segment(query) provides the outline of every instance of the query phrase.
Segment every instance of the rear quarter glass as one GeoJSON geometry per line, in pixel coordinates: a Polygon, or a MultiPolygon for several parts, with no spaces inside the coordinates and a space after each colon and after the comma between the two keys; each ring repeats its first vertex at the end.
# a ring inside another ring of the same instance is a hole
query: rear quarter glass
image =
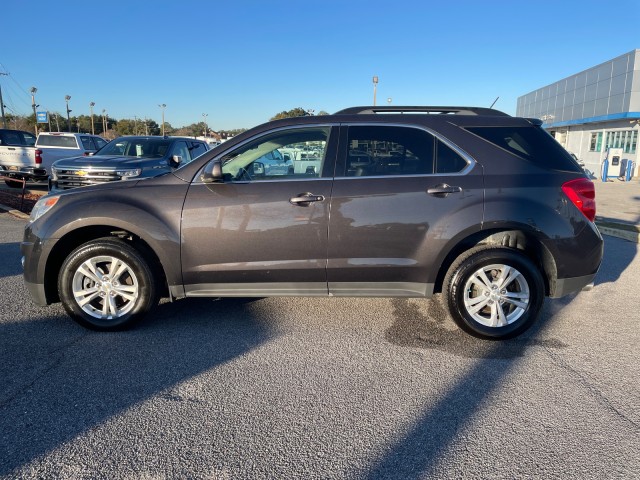
{"type": "Polygon", "coordinates": [[[539,126],[499,126],[497,127],[466,127],[468,131],[508,152],[532,162],[545,169],[575,172],[581,172],[579,165],[563,147],[550,135],[539,126]]]}

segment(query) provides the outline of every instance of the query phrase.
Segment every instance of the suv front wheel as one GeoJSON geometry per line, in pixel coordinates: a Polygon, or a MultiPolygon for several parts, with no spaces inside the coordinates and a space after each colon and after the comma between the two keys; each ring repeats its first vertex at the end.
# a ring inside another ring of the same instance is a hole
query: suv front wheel
{"type": "Polygon", "coordinates": [[[544,284],[539,270],[529,258],[517,250],[492,246],[482,246],[472,249],[459,257],[452,265],[447,274],[443,288],[444,299],[453,318],[460,328],[475,336],[491,339],[505,339],[515,337],[529,328],[536,320],[544,298],[544,284]]]}
{"type": "Polygon", "coordinates": [[[123,329],[145,315],[158,301],[157,289],[152,271],[147,262],[140,253],[125,242],[119,239],[108,237],[88,242],[75,249],[67,258],[61,268],[58,280],[58,286],[61,300],[68,314],[78,323],[91,329],[106,331],[123,329]]]}

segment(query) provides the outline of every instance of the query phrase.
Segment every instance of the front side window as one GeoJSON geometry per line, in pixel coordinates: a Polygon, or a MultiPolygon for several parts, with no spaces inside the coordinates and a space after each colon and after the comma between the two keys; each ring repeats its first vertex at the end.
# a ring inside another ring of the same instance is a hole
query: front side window
{"type": "Polygon", "coordinates": [[[106,145],[107,145],[108,142],[99,137],[94,137],[94,141],[98,149],[100,149],[106,145]]]}
{"type": "Polygon", "coordinates": [[[325,159],[327,145],[329,137],[330,127],[317,127],[313,128],[300,128],[283,131],[264,136],[229,153],[222,158],[222,168],[223,174],[227,179],[239,181],[301,179],[320,177],[325,159]]]}
{"type": "Polygon", "coordinates": [[[194,159],[207,151],[204,143],[196,142],[192,142],[190,148],[189,146],[191,160],[192,159],[194,159]]]}
{"type": "Polygon", "coordinates": [[[80,137],[82,143],[85,150],[96,150],[95,146],[92,139],[89,137],[84,136],[80,137]]]}
{"type": "Polygon", "coordinates": [[[172,153],[172,156],[177,156],[181,157],[181,163],[188,163],[191,159],[189,155],[189,151],[186,142],[180,141],[175,143],[172,153]]]}

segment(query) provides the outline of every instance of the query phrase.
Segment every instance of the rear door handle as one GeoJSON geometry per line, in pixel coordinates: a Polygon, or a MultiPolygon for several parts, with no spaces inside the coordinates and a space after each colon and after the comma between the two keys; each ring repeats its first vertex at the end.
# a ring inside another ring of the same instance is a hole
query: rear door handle
{"type": "Polygon", "coordinates": [[[458,193],[462,191],[462,188],[458,186],[452,186],[443,183],[430,188],[427,191],[428,194],[437,197],[445,197],[452,193],[458,193]]]}
{"type": "Polygon", "coordinates": [[[303,193],[299,194],[295,197],[290,198],[289,201],[292,204],[298,206],[302,206],[306,207],[315,202],[321,202],[325,200],[325,197],[322,195],[315,195],[311,193],[307,192],[308,193],[303,193]]]}

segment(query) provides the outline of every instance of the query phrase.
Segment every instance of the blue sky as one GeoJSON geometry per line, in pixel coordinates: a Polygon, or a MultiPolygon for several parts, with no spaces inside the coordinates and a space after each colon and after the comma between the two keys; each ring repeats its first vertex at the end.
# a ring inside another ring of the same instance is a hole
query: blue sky
{"type": "Polygon", "coordinates": [[[488,106],[499,96],[496,108],[515,115],[517,97],[640,47],[640,0],[618,0],[614,3],[586,0],[385,1],[313,0],[156,1],[114,0],[103,2],[33,0],[29,2],[5,2],[2,8],[2,47],[0,51],[0,70],[11,74],[0,78],[5,104],[21,115],[31,113],[30,86],[36,86],[39,110],[65,112],[64,95],[70,95],[72,115],[89,113],[89,102],[95,101],[95,113],[105,109],[114,118],[146,117],[161,121],[160,103],[166,104],[165,120],[175,127],[201,121],[205,112],[211,129],[248,128],[264,122],[280,111],[300,107],[331,112],[351,106],[373,104],[372,76],[378,75],[377,101],[384,105],[390,97],[393,105],[463,105],[488,106]]]}

